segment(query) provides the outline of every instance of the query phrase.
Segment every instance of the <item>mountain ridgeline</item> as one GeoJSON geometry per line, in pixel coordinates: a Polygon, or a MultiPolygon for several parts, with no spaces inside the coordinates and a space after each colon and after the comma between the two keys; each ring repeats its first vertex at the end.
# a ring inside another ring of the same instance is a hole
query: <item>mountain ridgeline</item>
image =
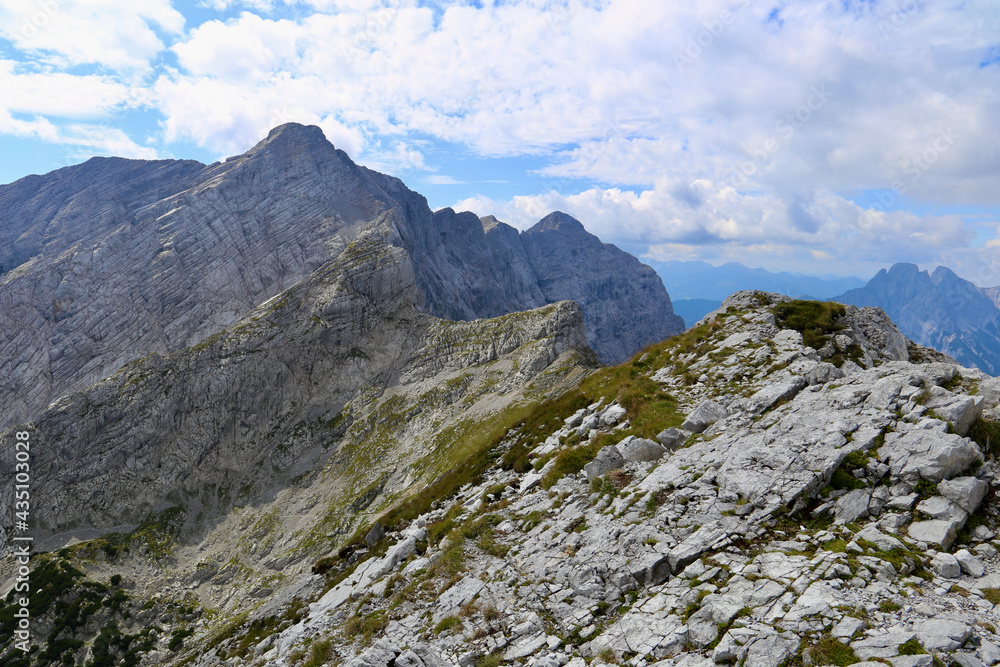
{"type": "Polygon", "coordinates": [[[0,427],[27,420],[59,397],[95,383],[129,362],[152,353],[165,354],[193,345],[229,326],[258,305],[293,286],[342,253],[359,234],[376,227],[383,230],[386,242],[404,250],[413,269],[418,310],[449,320],[488,318],[571,299],[581,306],[589,344],[608,363],[619,362],[644,345],[683,330],[683,322],[673,314],[669,296],[654,271],[626,253],[602,242],[567,215],[555,212],[524,233],[495,220],[445,209],[431,212],[424,197],[408,189],[400,180],[361,167],[327,141],[319,128],[290,124],[279,127],[249,152],[209,166],[190,161],[142,161],[104,157],[0,187],[0,374],[0,427]]]}
{"type": "Polygon", "coordinates": [[[900,263],[875,275],[865,287],[851,290],[830,300],[845,304],[881,307],[906,336],[919,343],[950,355],[966,366],[977,367],[993,375],[1000,374],[1000,309],[995,298],[997,288],[980,288],[941,265],[931,273],[921,270],[914,264],[900,263]]]}

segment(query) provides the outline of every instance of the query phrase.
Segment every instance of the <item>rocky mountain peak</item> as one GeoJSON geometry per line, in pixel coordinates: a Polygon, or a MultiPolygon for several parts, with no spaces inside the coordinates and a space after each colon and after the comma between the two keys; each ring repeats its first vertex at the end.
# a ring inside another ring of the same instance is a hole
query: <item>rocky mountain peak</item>
{"type": "Polygon", "coordinates": [[[991,292],[961,278],[948,268],[939,266],[931,273],[920,271],[915,264],[896,264],[887,271],[881,271],[864,287],[849,291],[831,300],[847,304],[882,307],[903,332],[918,342],[951,355],[964,364],[979,367],[989,372],[1000,372],[1000,311],[991,292]]]}
{"type": "Polygon", "coordinates": [[[581,223],[571,216],[562,212],[556,211],[546,216],[533,226],[526,231],[530,234],[551,231],[556,231],[569,234],[589,234],[581,223]]]}
{"type": "Polygon", "coordinates": [[[447,209],[432,214],[425,199],[397,179],[360,167],[326,140],[320,128],[292,123],[278,127],[249,152],[214,165],[177,161],[99,160],[0,188],[0,327],[6,335],[0,341],[0,426],[26,420],[60,396],[89,386],[131,361],[151,353],[168,354],[221,331],[261,303],[292,286],[335,257],[363,231],[376,228],[410,256],[421,307],[429,314],[456,320],[489,318],[569,299],[581,305],[591,346],[608,362],[620,361],[644,345],[683,329],[659,280],[628,255],[585,232],[580,224],[560,215],[546,217],[546,233],[521,235],[501,224],[486,229],[475,214],[447,209]],[[586,272],[603,277],[581,281],[586,272]]]}

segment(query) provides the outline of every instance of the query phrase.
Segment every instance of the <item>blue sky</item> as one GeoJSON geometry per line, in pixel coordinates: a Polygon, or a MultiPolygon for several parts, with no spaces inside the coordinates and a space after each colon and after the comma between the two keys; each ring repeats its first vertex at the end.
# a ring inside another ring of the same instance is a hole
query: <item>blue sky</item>
{"type": "Polygon", "coordinates": [[[577,216],[592,232],[639,255],[664,260],[736,261],[769,269],[866,277],[899,260],[929,268],[944,263],[980,285],[1000,285],[1000,4],[992,0],[785,0],[706,0],[695,3],[661,0],[0,0],[0,183],[80,162],[94,155],[215,160],[245,151],[281,122],[319,124],[331,141],[361,163],[398,176],[437,207],[450,206],[496,216],[524,229],[555,208],[577,216]]]}

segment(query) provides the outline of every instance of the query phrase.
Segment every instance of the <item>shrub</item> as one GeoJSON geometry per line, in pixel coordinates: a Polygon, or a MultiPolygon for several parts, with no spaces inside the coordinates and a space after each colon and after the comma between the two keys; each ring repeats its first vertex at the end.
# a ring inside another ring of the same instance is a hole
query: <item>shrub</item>
{"type": "Polygon", "coordinates": [[[821,348],[828,342],[830,334],[843,329],[844,325],[839,321],[847,312],[843,305],[831,302],[794,300],[778,304],[773,309],[778,325],[783,328],[796,330],[802,334],[804,344],[815,349],[821,348]]]}

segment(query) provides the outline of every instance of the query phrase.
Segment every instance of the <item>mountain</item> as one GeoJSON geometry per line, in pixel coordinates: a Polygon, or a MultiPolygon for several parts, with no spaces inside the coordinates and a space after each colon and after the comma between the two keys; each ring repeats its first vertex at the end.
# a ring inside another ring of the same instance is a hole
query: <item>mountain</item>
{"type": "Polygon", "coordinates": [[[993,374],[1000,374],[1000,312],[994,298],[995,290],[983,289],[959,277],[949,269],[939,266],[931,273],[920,271],[916,265],[900,263],[878,273],[862,288],[851,290],[833,299],[838,302],[860,306],[875,306],[883,308],[904,333],[915,341],[948,354],[967,366],[977,367],[993,374]]]}
{"type": "Polygon", "coordinates": [[[718,309],[721,305],[722,301],[711,300],[707,299],[672,299],[672,305],[675,313],[685,321],[686,326],[691,326],[708,314],[718,309]]]}
{"type": "Polygon", "coordinates": [[[210,166],[188,161],[144,161],[102,158],[0,187],[0,414],[0,427],[28,419],[63,394],[90,386],[135,359],[184,349],[216,333],[340,255],[361,232],[375,225],[388,230],[387,242],[405,250],[413,267],[420,311],[452,320],[490,318],[572,298],[582,307],[588,340],[604,361],[615,363],[647,344],[683,329],[658,276],[631,256],[600,241],[567,215],[554,214],[523,234],[497,221],[486,224],[473,214],[430,210],[425,199],[394,178],[360,167],[327,141],[319,128],[290,124],[279,127],[247,153],[210,166]]]}
{"type": "Polygon", "coordinates": [[[760,269],[752,269],[738,263],[727,263],[717,267],[702,261],[666,261],[647,261],[660,276],[673,299],[706,299],[720,302],[735,291],[753,289],[784,294],[795,297],[828,298],[863,285],[863,280],[851,277],[819,277],[786,272],[775,273],[760,269]]]}
{"type": "Polygon", "coordinates": [[[138,524],[168,507],[182,507],[189,523],[220,519],[240,504],[265,502],[303,476],[329,478],[354,489],[378,486],[380,494],[400,493],[415,481],[409,465],[426,456],[431,436],[467,421],[482,407],[486,414],[501,412],[520,399],[528,382],[539,393],[589,356],[580,308],[571,301],[470,324],[445,321],[417,312],[418,292],[407,253],[385,242],[383,228],[360,235],[342,253],[299,283],[193,347],[167,354],[152,353],[87,389],[60,398],[24,428],[45,443],[33,455],[33,492],[46,500],[33,511],[35,537],[41,542],[60,534],[59,545],[75,535],[138,524]],[[479,405],[483,394],[491,395],[488,407],[479,405]],[[549,367],[558,359],[565,363],[559,371],[549,367]],[[359,456],[370,463],[359,467],[359,456]]]}
{"type": "Polygon", "coordinates": [[[738,292],[696,329],[651,346],[620,366],[596,367],[585,345],[581,308],[569,301],[489,320],[453,323],[418,311],[416,273],[386,224],[369,228],[332,260],[214,336],[172,354],[150,356],[51,406],[35,421],[1,435],[39,444],[32,467],[40,529],[58,530],[73,522],[130,521],[158,497],[164,506],[138,523],[98,537],[79,531],[66,546],[31,558],[30,631],[20,652],[15,560],[0,562],[2,581],[11,592],[0,607],[0,665],[82,664],[408,667],[646,665],[669,667],[824,665],[883,659],[897,665],[985,665],[1000,662],[994,598],[998,585],[995,437],[1000,433],[1000,380],[907,340],[879,308],[799,301],[763,292],[738,292]]]}

